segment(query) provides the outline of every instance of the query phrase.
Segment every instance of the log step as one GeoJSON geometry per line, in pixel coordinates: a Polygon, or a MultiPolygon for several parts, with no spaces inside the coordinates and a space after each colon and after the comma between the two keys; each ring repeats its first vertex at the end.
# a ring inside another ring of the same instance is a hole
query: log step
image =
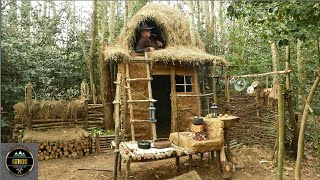
{"type": "Polygon", "coordinates": [[[137,123],[135,122],[140,123],[149,123],[149,120],[141,120],[135,119],[131,119],[130,122],[133,123],[137,123]]]}
{"type": "Polygon", "coordinates": [[[125,102],[129,103],[133,103],[146,102],[157,102],[157,100],[153,99],[149,99],[147,100],[128,100],[125,102]]]}
{"type": "Polygon", "coordinates": [[[126,81],[149,81],[153,80],[153,78],[127,78],[126,81]]]}

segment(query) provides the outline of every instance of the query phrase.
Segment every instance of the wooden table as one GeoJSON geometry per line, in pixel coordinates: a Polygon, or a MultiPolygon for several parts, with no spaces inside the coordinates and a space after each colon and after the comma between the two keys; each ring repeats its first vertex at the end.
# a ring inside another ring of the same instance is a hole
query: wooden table
{"type": "Polygon", "coordinates": [[[208,117],[208,116],[204,118],[204,122],[208,122],[213,121],[220,120],[224,122],[224,133],[225,143],[227,146],[226,154],[227,158],[228,161],[230,162],[232,158],[232,155],[230,147],[229,130],[230,127],[234,126],[235,121],[236,122],[239,122],[239,117],[231,115],[227,115],[229,116],[215,117],[217,118],[208,117]]]}

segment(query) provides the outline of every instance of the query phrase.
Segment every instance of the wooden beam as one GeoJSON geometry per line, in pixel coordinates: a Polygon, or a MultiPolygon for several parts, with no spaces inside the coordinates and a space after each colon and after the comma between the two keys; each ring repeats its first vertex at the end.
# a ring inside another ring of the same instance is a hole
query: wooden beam
{"type": "Polygon", "coordinates": [[[291,72],[291,70],[284,70],[282,71],[277,71],[264,73],[258,74],[250,74],[244,75],[234,76],[231,77],[235,78],[240,78],[251,77],[255,77],[266,76],[274,74],[286,74],[291,72]]]}

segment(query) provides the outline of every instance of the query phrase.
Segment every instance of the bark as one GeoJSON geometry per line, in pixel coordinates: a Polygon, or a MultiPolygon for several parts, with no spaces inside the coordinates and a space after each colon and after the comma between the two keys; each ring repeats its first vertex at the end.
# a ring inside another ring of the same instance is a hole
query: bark
{"type": "Polygon", "coordinates": [[[207,33],[208,33],[210,25],[210,18],[209,14],[210,16],[209,7],[208,1],[203,1],[203,8],[205,23],[205,29],[207,33]]]}
{"type": "Polygon", "coordinates": [[[10,5],[10,10],[12,7],[13,17],[13,23],[12,23],[14,35],[16,35],[18,29],[17,14],[17,1],[12,1],[12,5],[10,5]]]}
{"type": "Polygon", "coordinates": [[[52,0],[50,0],[50,6],[53,12],[53,16],[54,18],[57,17],[57,12],[55,2],[52,0]]]}
{"type": "Polygon", "coordinates": [[[190,34],[191,38],[191,42],[194,47],[196,43],[195,40],[195,33],[194,24],[194,20],[193,1],[188,1],[189,17],[190,34]]]}
{"type": "Polygon", "coordinates": [[[213,33],[215,32],[215,28],[216,18],[214,11],[215,13],[214,4],[214,0],[211,0],[211,19],[210,26],[213,33]]]}
{"type": "MultiPolygon", "coordinates": [[[[278,71],[279,67],[279,53],[277,49],[277,45],[273,42],[271,45],[272,55],[272,65],[274,73],[276,71],[278,71]]],[[[273,81],[273,86],[277,87],[276,86],[278,85],[279,81],[279,80],[278,76],[274,76],[273,81]]]]}
{"type": "MultiPolygon", "coordinates": [[[[296,157],[297,153],[298,133],[298,129],[297,124],[295,117],[295,115],[293,109],[291,93],[292,93],[291,89],[290,74],[291,73],[287,73],[286,76],[286,87],[287,95],[286,99],[288,108],[289,116],[289,120],[291,127],[293,130],[293,136],[291,144],[291,148],[292,148],[294,152],[294,156],[296,157]]],[[[286,46],[286,69],[287,71],[291,69],[290,62],[290,45],[286,46]]]]}
{"type": "Polygon", "coordinates": [[[224,30],[225,29],[224,22],[224,12],[223,1],[221,0],[219,6],[219,18],[220,34],[220,53],[222,53],[223,55],[225,44],[223,36],[224,30]]]}
{"type": "Polygon", "coordinates": [[[318,70],[317,75],[317,77],[311,89],[308,97],[306,101],[302,117],[301,122],[299,135],[298,144],[297,159],[295,165],[295,180],[301,180],[301,164],[304,151],[304,138],[306,126],[307,119],[309,114],[309,107],[312,103],[312,101],[318,86],[320,82],[320,70],[318,70]]]}
{"type": "Polygon", "coordinates": [[[97,0],[94,0],[93,3],[93,11],[91,19],[92,19],[92,27],[91,42],[89,56],[89,66],[90,80],[90,84],[91,92],[93,99],[94,103],[96,103],[95,95],[94,72],[94,55],[96,46],[96,42],[97,24],[97,0]]]}
{"type": "Polygon", "coordinates": [[[279,116],[278,121],[278,147],[277,174],[277,180],[282,180],[283,178],[283,160],[285,145],[285,118],[284,105],[283,86],[284,85],[279,85],[278,88],[279,95],[278,102],[278,112],[279,116]]]}
{"type": "Polygon", "coordinates": [[[303,106],[305,103],[305,88],[306,88],[305,84],[306,80],[305,71],[305,65],[303,59],[302,50],[302,46],[303,42],[299,39],[297,41],[297,68],[298,86],[298,119],[301,119],[302,116],[303,106]]]}
{"type": "Polygon", "coordinates": [[[99,54],[100,72],[100,82],[101,100],[103,105],[104,115],[104,128],[107,129],[113,129],[114,127],[114,123],[112,114],[113,110],[112,102],[113,98],[111,90],[111,85],[110,68],[110,64],[105,61],[104,59],[102,50],[104,46],[104,43],[102,43],[99,54]]]}
{"type": "Polygon", "coordinates": [[[109,44],[113,42],[115,38],[115,24],[116,26],[115,21],[115,1],[109,1],[110,5],[110,9],[109,20],[108,25],[109,23],[109,37],[108,42],[109,44]]]}
{"type": "Polygon", "coordinates": [[[104,35],[106,31],[107,25],[107,15],[106,17],[107,11],[107,2],[103,1],[102,4],[103,9],[100,9],[99,13],[102,21],[101,30],[101,31],[99,35],[100,42],[99,40],[100,46],[99,50],[100,78],[100,96],[103,107],[104,119],[104,128],[107,129],[113,129],[114,127],[114,123],[112,113],[113,113],[113,109],[112,102],[113,98],[111,89],[111,85],[110,68],[110,64],[104,60],[103,51],[105,43],[104,35]]]}

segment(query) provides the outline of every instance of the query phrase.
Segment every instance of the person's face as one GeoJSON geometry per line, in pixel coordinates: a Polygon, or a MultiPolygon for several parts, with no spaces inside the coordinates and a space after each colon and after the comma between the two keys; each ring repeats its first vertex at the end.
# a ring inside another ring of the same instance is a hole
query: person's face
{"type": "Polygon", "coordinates": [[[151,35],[151,30],[146,30],[142,32],[142,36],[144,37],[148,37],[148,39],[151,35]]]}

